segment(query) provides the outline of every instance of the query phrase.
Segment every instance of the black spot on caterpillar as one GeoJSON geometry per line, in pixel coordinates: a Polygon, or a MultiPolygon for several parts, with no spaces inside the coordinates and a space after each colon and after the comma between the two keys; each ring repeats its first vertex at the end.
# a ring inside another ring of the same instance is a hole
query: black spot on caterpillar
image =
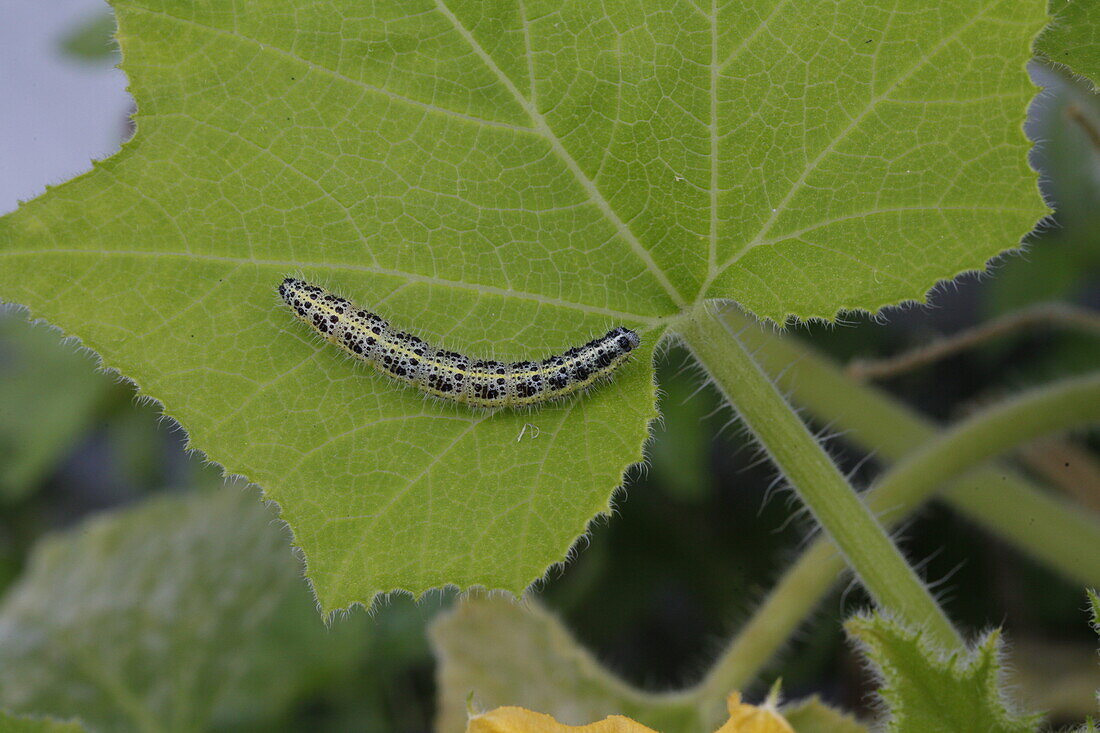
{"type": "Polygon", "coordinates": [[[380,317],[320,287],[298,279],[286,278],[279,287],[279,294],[297,317],[330,342],[395,379],[412,385],[430,395],[480,408],[523,407],[573,395],[600,380],[609,378],[640,344],[639,334],[620,326],[583,345],[539,361],[502,362],[477,359],[455,352],[436,348],[414,336],[396,329],[380,317]]]}

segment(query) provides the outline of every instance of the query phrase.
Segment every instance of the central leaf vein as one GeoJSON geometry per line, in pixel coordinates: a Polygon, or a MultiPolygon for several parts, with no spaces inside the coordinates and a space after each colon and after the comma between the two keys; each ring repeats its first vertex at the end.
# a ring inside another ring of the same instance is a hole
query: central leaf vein
{"type": "Polygon", "coordinates": [[[583,171],[577,162],[564,146],[531,100],[527,99],[484,49],[472,34],[442,0],[434,0],[439,11],[453,26],[474,52],[527,112],[534,124],[535,130],[547,140],[554,152],[567,167],[597,207],[616,229],[666,292],[676,306],[682,308],[687,302],[649,252],[609,203],[592,180],[583,171]]]}

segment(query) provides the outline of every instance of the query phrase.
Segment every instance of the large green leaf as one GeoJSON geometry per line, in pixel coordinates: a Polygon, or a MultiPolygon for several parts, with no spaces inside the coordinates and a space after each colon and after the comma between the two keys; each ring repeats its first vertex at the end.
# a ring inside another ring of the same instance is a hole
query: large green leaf
{"type": "Polygon", "coordinates": [[[913,0],[893,9],[865,0],[711,2],[416,0],[223,3],[212,0],[115,0],[124,64],[138,108],[136,136],[121,153],[0,221],[0,294],[76,335],[180,421],[205,455],[264,487],[293,529],[324,609],[345,606],[387,589],[480,584],[519,591],[561,558],[638,459],[655,408],[650,351],[682,308],[704,298],[733,298],[764,317],[834,317],[839,308],[872,308],[922,297],[936,281],[975,268],[1020,239],[1043,212],[1020,126],[1033,90],[1022,67],[1045,16],[1042,0],[913,0]],[[534,413],[488,415],[428,402],[352,365],[307,337],[272,295],[283,275],[297,272],[337,288],[405,327],[462,350],[504,358],[539,357],[621,323],[641,329],[646,347],[612,387],[534,413]]]}
{"type": "Polygon", "coordinates": [[[287,532],[253,494],[231,488],[216,492],[150,500],[137,508],[90,520],[74,530],[39,542],[24,574],[0,603],[0,707],[23,713],[75,716],[101,730],[200,730],[215,722],[237,726],[273,718],[318,676],[347,674],[361,659],[365,624],[343,621],[332,631],[324,628],[292,552],[287,532]]]}

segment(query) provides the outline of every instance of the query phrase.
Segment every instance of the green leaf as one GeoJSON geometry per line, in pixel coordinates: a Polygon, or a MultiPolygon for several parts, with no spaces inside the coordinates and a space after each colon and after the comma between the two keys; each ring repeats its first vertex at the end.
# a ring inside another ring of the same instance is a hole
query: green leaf
{"type": "Polygon", "coordinates": [[[1093,0],[1050,0],[1050,12],[1053,18],[1049,26],[1036,41],[1036,51],[1054,62],[1065,65],[1073,71],[1091,80],[1095,86],[1100,80],[1100,6],[1093,0]]]}
{"type": "Polygon", "coordinates": [[[0,498],[12,501],[32,492],[87,426],[112,389],[112,378],[96,371],[96,360],[92,354],[78,352],[73,344],[59,345],[60,333],[40,325],[35,326],[11,314],[0,314],[0,453],[4,458],[0,463],[0,498]]]}
{"type": "Polygon", "coordinates": [[[15,716],[0,709],[0,733],[83,733],[87,729],[77,721],[61,721],[46,717],[30,716],[15,716]]]}
{"type": "Polygon", "coordinates": [[[521,604],[501,597],[468,599],[433,623],[430,636],[437,661],[438,711],[436,730],[446,733],[465,730],[469,697],[479,711],[511,704],[550,715],[563,724],[580,725],[619,713],[662,731],[699,730],[702,722],[686,697],[646,693],[631,687],[606,670],[583,649],[559,621],[529,599],[521,604]]]}
{"type": "Polygon", "coordinates": [[[332,633],[323,627],[290,548],[287,533],[251,492],[227,489],[216,492],[152,500],[134,509],[96,519],[36,545],[24,576],[11,588],[0,606],[0,705],[16,712],[76,717],[105,730],[197,730],[215,721],[240,723],[279,713],[319,671],[317,660],[345,671],[358,660],[363,629],[343,624],[332,633]]]}
{"type": "Polygon", "coordinates": [[[899,733],[949,733],[980,730],[989,733],[1021,733],[1037,730],[1038,718],[1021,715],[1012,710],[1004,692],[1001,668],[1001,642],[999,632],[991,632],[974,644],[967,655],[953,654],[946,658],[931,650],[920,633],[906,629],[889,619],[875,615],[854,617],[845,624],[848,633],[857,641],[882,678],[883,686],[879,691],[890,711],[889,730],[899,733]]]}
{"type": "Polygon", "coordinates": [[[797,733],[870,733],[870,729],[858,721],[852,716],[826,704],[814,696],[784,705],[780,711],[797,733]]]}
{"type": "Polygon", "coordinates": [[[669,321],[706,298],[734,298],[760,315],[833,318],[842,307],[870,309],[923,296],[935,282],[978,267],[1020,238],[1044,212],[1020,127],[1033,89],[1021,66],[1045,17],[1043,0],[913,0],[894,12],[866,0],[714,2],[405,0],[247,3],[114,0],[124,61],[138,109],[136,137],[117,155],[0,221],[0,294],[75,335],[177,418],[207,457],[261,485],[293,529],[323,609],[334,610],[398,587],[416,593],[447,583],[521,590],[561,559],[641,455],[655,401],[650,355],[669,321]],[[319,280],[419,334],[463,351],[508,359],[544,356],[619,323],[640,329],[646,346],[615,383],[578,400],[529,413],[488,415],[430,402],[352,365],[306,336],[272,294],[288,272],[319,280]]]}

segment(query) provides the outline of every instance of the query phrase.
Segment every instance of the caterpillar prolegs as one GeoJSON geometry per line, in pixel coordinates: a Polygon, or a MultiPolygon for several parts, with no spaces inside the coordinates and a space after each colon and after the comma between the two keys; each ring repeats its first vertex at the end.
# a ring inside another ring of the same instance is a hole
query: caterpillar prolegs
{"type": "Polygon", "coordinates": [[[481,408],[523,407],[569,396],[611,376],[640,344],[640,336],[630,329],[618,327],[585,344],[538,361],[503,362],[478,359],[455,352],[436,348],[414,336],[394,328],[382,318],[320,287],[298,279],[286,278],[279,287],[279,294],[299,318],[326,339],[357,359],[364,361],[391,377],[439,398],[481,408]]]}

